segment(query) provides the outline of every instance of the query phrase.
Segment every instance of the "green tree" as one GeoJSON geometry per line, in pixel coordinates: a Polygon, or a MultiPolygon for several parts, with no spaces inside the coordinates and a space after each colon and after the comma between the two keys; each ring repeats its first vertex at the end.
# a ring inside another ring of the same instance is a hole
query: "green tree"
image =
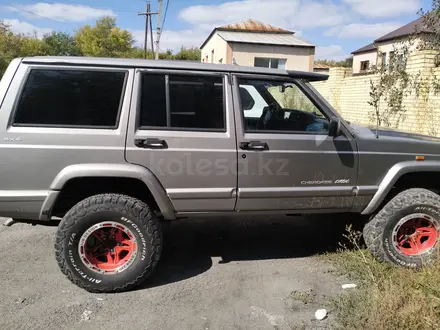
{"type": "MultiPolygon", "coordinates": [[[[122,53],[120,57],[126,58],[143,59],[144,57],[144,50],[145,49],[141,48],[134,47],[129,50],[123,53],[122,53]]],[[[149,59],[153,58],[152,53],[149,49],[147,52],[147,59],[149,59]]]]}
{"type": "Polygon", "coordinates": [[[170,60],[174,59],[173,51],[168,49],[167,51],[163,53],[159,53],[159,59],[170,60]]]}
{"type": "Polygon", "coordinates": [[[49,34],[45,34],[42,41],[44,45],[45,51],[47,55],[58,56],[80,56],[81,54],[80,50],[74,37],[66,33],[62,32],[57,32],[53,31],[53,32],[49,34]]]}
{"type": "Polygon", "coordinates": [[[23,41],[23,37],[18,35],[14,35],[9,28],[4,22],[0,21],[0,77],[1,77],[12,59],[16,58],[21,56],[21,49],[23,41]]]}
{"type": "Polygon", "coordinates": [[[174,59],[179,60],[198,61],[200,62],[201,58],[201,50],[198,48],[186,48],[182,46],[180,51],[175,55],[174,54],[174,59]]]}
{"type": "Polygon", "coordinates": [[[23,37],[22,35],[22,40],[20,52],[20,56],[43,56],[48,55],[47,52],[44,42],[41,40],[35,37],[23,37]]]}
{"type": "Polygon", "coordinates": [[[352,57],[349,57],[342,61],[328,60],[326,59],[316,60],[315,63],[320,64],[326,65],[330,67],[345,67],[350,68],[352,67],[353,59],[352,57]]]}
{"type": "Polygon", "coordinates": [[[425,12],[422,8],[419,12],[419,16],[423,17],[423,27],[419,25],[416,29],[415,34],[419,34],[421,42],[418,46],[419,50],[433,50],[438,52],[436,59],[436,66],[440,65],[440,0],[433,0],[432,3],[431,10],[425,12]],[[429,33],[425,33],[422,31],[429,31],[429,33]]]}
{"type": "MultiPolygon", "coordinates": [[[[374,112],[370,113],[370,120],[376,122],[377,126],[393,126],[397,128],[401,122],[405,119],[406,110],[403,101],[407,96],[414,93],[420,104],[432,109],[429,101],[431,95],[438,95],[440,92],[440,80],[433,68],[426,70],[416,72],[412,71],[408,72],[406,65],[412,54],[417,51],[431,51],[435,58],[436,67],[440,65],[440,0],[433,0],[431,10],[427,11],[420,10],[419,13],[422,19],[422,23],[408,36],[393,44],[393,54],[389,58],[387,64],[379,62],[371,71],[378,79],[370,79],[370,99],[369,104],[374,107],[374,112]],[[417,45],[416,49],[413,45],[417,45]]],[[[429,133],[436,136],[438,132],[438,121],[435,111],[430,114],[426,111],[426,120],[430,124],[429,133]]],[[[379,48],[378,53],[378,58],[381,59],[379,48]]]]}
{"type": "Polygon", "coordinates": [[[408,72],[406,69],[406,64],[411,52],[411,45],[413,42],[408,38],[395,43],[393,46],[393,55],[389,57],[387,63],[381,63],[381,51],[379,47],[378,52],[379,63],[371,68],[371,73],[375,75],[370,80],[370,99],[368,102],[375,110],[369,113],[370,121],[375,123],[377,128],[382,126],[398,128],[401,122],[405,121],[406,115],[406,109],[403,100],[414,91],[414,87],[419,77],[419,73],[408,72]]]}
{"type": "Polygon", "coordinates": [[[120,29],[116,25],[116,19],[112,17],[103,17],[96,22],[95,26],[86,25],[82,27],[75,33],[74,37],[82,54],[86,56],[101,57],[125,57],[132,50],[133,40],[133,36],[129,31],[120,29]]]}
{"type": "Polygon", "coordinates": [[[0,21],[0,35],[7,32],[8,30],[8,26],[2,21],[0,21]]]}

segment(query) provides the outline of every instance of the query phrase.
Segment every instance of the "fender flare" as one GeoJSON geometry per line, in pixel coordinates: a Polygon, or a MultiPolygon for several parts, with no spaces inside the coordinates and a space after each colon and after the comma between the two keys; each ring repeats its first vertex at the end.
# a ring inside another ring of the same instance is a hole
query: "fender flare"
{"type": "Polygon", "coordinates": [[[399,178],[406,174],[410,173],[421,172],[440,172],[440,161],[404,161],[406,162],[397,163],[390,169],[381,182],[377,191],[373,198],[368,205],[362,212],[363,215],[368,215],[373,213],[379,207],[386,197],[399,178]]]}
{"type": "MultiPolygon", "coordinates": [[[[50,186],[50,191],[61,191],[65,184],[72,179],[82,177],[116,177],[131,178],[140,180],[147,186],[156,202],[164,218],[170,220],[175,219],[175,210],[163,186],[154,174],[149,170],[143,166],[131,164],[108,164],[93,163],[89,164],[80,164],[68,166],[61,170],[52,182],[50,186]]],[[[44,203],[44,209],[51,209],[55,200],[53,197],[52,200],[44,203]]]]}

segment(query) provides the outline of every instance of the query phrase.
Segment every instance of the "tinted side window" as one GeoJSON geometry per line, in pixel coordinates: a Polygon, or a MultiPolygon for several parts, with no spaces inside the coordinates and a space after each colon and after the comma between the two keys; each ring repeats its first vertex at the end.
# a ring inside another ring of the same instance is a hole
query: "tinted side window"
{"type": "Polygon", "coordinates": [[[219,130],[224,130],[225,128],[223,81],[222,77],[215,77],[176,75],[144,74],[142,77],[142,89],[140,123],[140,127],[152,127],[172,129],[219,130]]]}
{"type": "Polygon", "coordinates": [[[162,127],[167,127],[167,116],[166,109],[167,105],[166,98],[166,92],[165,75],[142,75],[141,112],[141,126],[162,127]]]}
{"type": "Polygon", "coordinates": [[[108,72],[73,70],[56,70],[36,69],[31,71],[26,82],[17,107],[14,122],[16,124],[50,126],[73,126],[82,127],[86,126],[101,127],[116,127],[125,77],[125,72],[108,72]]]}

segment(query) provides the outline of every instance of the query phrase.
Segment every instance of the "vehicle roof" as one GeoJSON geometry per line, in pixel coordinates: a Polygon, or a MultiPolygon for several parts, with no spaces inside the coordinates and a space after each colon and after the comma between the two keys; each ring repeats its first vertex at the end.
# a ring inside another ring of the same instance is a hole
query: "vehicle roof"
{"type": "Polygon", "coordinates": [[[211,64],[188,61],[160,60],[156,61],[154,60],[132,59],[110,58],[82,57],[44,56],[38,56],[34,57],[26,57],[22,59],[22,63],[37,64],[61,65],[105,66],[110,67],[150,68],[163,69],[173,69],[218,72],[225,72],[268,75],[283,76],[288,76],[294,78],[299,78],[310,81],[318,81],[327,80],[329,76],[311,72],[283,70],[279,69],[273,69],[233,65],[211,64]]]}

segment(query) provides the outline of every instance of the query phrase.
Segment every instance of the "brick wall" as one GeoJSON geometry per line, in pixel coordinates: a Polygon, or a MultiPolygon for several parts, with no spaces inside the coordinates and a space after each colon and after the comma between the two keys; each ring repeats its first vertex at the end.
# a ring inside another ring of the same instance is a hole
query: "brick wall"
{"type": "MultiPolygon", "coordinates": [[[[370,80],[377,81],[379,77],[371,74],[367,75],[357,75],[353,76],[351,69],[343,68],[331,68],[328,81],[312,83],[315,87],[333,106],[346,120],[365,125],[376,123],[370,121],[371,113],[374,113],[374,108],[368,104],[370,97],[370,80]]],[[[404,120],[397,125],[397,120],[392,120],[395,127],[399,129],[433,135],[440,135],[440,95],[434,95],[431,88],[431,93],[421,93],[418,97],[415,91],[403,99],[403,105],[406,111],[404,120]]],[[[435,68],[434,63],[435,53],[429,52],[416,52],[408,60],[407,68],[408,72],[416,74],[420,72],[421,76],[426,78],[431,76],[431,69],[436,76],[440,76],[440,68],[435,68]]]]}

